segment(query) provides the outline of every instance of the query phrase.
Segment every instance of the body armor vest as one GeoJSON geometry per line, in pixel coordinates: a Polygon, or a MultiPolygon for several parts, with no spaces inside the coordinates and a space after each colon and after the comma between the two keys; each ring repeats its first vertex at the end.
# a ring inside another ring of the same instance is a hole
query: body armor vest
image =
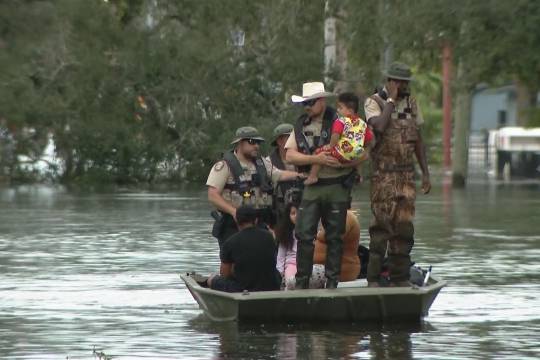
{"type": "MultiPolygon", "coordinates": [[[[237,206],[244,205],[253,205],[256,207],[260,207],[260,202],[255,198],[260,194],[266,194],[267,200],[263,204],[268,207],[272,205],[271,199],[272,199],[273,188],[271,180],[268,175],[267,170],[262,158],[258,157],[254,162],[256,173],[252,174],[249,179],[245,180],[245,172],[236,156],[233,151],[228,151],[223,155],[223,159],[227,164],[231,172],[234,182],[233,184],[226,184],[225,188],[231,191],[231,193],[237,193],[242,199],[241,204],[234,204],[237,206]]],[[[231,194],[231,199],[236,197],[231,194]]]]}
{"type": "MultiPolygon", "coordinates": [[[[322,126],[320,136],[314,136],[314,134],[306,134],[303,130],[304,126],[309,124],[311,120],[306,113],[302,115],[297,119],[294,129],[295,137],[298,149],[302,154],[311,154],[319,147],[328,144],[330,141],[332,125],[337,115],[335,110],[327,105],[324,113],[322,126]]],[[[298,166],[298,172],[309,172],[311,166],[308,165],[304,166],[298,166]]]]}
{"type": "MultiPolygon", "coordinates": [[[[297,185],[297,180],[291,180],[287,181],[281,181],[277,183],[275,189],[274,198],[275,202],[284,203],[285,201],[285,195],[287,191],[297,185]]],[[[287,170],[286,167],[281,158],[278,148],[275,148],[273,152],[271,153],[270,158],[272,165],[281,170],[287,170]]]]}

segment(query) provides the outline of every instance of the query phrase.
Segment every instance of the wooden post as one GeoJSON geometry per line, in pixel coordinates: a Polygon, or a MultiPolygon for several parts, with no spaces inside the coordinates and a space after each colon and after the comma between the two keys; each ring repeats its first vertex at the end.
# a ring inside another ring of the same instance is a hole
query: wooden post
{"type": "Polygon", "coordinates": [[[451,167],[451,148],[452,126],[452,107],[451,84],[452,58],[452,51],[451,46],[446,42],[443,47],[442,56],[443,87],[443,165],[445,171],[450,171],[451,167]]]}

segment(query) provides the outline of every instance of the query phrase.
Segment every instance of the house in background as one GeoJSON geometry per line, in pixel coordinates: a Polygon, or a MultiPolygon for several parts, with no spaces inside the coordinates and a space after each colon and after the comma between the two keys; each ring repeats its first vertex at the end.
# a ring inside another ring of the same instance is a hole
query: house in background
{"type": "Polygon", "coordinates": [[[494,130],[504,126],[516,126],[517,109],[516,98],[516,88],[512,85],[495,88],[489,88],[482,86],[477,88],[473,95],[471,110],[471,134],[480,133],[491,130],[494,130]]]}
{"type": "Polygon", "coordinates": [[[486,174],[493,176],[510,178],[510,176],[523,177],[540,177],[540,129],[525,129],[517,126],[517,99],[515,86],[510,85],[497,88],[489,88],[485,86],[479,86],[473,94],[471,109],[469,148],[469,174],[474,175],[486,174]]]}

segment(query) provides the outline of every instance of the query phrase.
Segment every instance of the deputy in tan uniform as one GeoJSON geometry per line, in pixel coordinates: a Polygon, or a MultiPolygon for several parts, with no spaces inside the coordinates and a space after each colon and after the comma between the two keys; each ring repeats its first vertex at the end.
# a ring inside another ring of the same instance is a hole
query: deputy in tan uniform
{"type": "Polygon", "coordinates": [[[227,238],[238,231],[235,220],[236,209],[242,205],[251,205],[259,211],[260,219],[267,224],[272,223],[272,201],[273,183],[294,179],[299,175],[292,171],[280,170],[272,166],[270,162],[261,158],[259,152],[259,146],[264,141],[255,127],[246,126],[237,129],[235,137],[232,143],[234,149],[225,153],[222,160],[218,161],[212,168],[206,183],[208,187],[208,200],[217,210],[212,214],[216,221],[213,230],[213,234],[218,240],[220,248],[227,238]]]}
{"type": "Polygon", "coordinates": [[[410,94],[409,83],[412,79],[410,68],[404,64],[397,62],[392,64],[385,74],[387,80],[384,88],[366,99],[364,110],[369,124],[373,129],[376,137],[376,144],[372,151],[371,206],[374,217],[369,230],[370,236],[370,254],[367,273],[368,287],[378,287],[381,282],[380,275],[383,259],[388,249],[388,261],[390,284],[394,286],[409,286],[410,253],[414,243],[414,228],[412,223],[415,212],[415,200],[416,194],[414,160],[415,155],[422,171],[422,188],[424,195],[430,191],[431,186],[424,145],[421,135],[420,128],[424,120],[417,102],[410,94]]]}

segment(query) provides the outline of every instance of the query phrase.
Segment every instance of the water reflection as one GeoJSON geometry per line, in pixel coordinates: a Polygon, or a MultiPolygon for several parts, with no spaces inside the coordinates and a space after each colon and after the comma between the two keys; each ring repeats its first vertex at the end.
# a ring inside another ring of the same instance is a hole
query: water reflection
{"type": "Polygon", "coordinates": [[[443,210],[444,218],[447,225],[451,225],[452,207],[452,180],[450,176],[446,175],[442,180],[442,192],[443,210]]]}
{"type": "Polygon", "coordinates": [[[293,324],[286,325],[274,324],[239,324],[235,322],[227,323],[212,323],[202,315],[188,321],[189,325],[194,331],[219,337],[219,347],[212,359],[287,359],[291,360],[304,359],[348,359],[352,358],[365,359],[413,359],[413,349],[412,336],[419,333],[437,330],[427,322],[420,322],[416,324],[293,324]]]}

